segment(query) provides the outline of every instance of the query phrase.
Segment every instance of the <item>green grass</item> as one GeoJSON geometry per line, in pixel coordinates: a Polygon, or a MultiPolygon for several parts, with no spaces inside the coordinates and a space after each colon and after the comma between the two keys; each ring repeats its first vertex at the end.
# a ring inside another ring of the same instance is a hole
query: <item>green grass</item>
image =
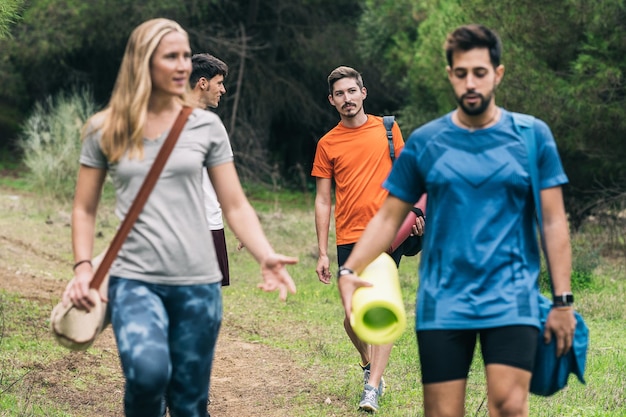
{"type": "Polygon", "coordinates": [[[41,404],[38,393],[34,391],[31,381],[31,375],[34,371],[44,368],[49,362],[59,358],[66,352],[50,339],[46,319],[49,312],[47,306],[26,300],[16,295],[0,292],[0,370],[0,416],[8,415],[31,416],[67,416],[66,412],[53,404],[41,404]],[[9,414],[5,414],[5,410],[12,410],[9,414]]]}
{"type": "Polygon", "coordinates": [[[255,183],[247,183],[242,185],[250,202],[257,211],[268,213],[274,213],[286,210],[298,209],[303,210],[313,207],[315,195],[309,192],[304,193],[296,192],[280,187],[269,188],[263,184],[255,183]]]}
{"type": "Polygon", "coordinates": [[[0,185],[5,187],[23,191],[31,191],[31,182],[26,179],[26,166],[21,162],[17,151],[8,149],[0,146],[0,185]]]}
{"type": "MultiPolygon", "coordinates": [[[[256,288],[259,279],[259,268],[248,253],[235,251],[236,239],[227,227],[232,286],[224,288],[224,313],[229,332],[244,340],[268,345],[288,352],[294,366],[304,370],[304,377],[310,389],[289,400],[281,397],[264,399],[274,403],[277,408],[287,408],[297,417],[338,416],[363,416],[356,408],[360,395],[362,373],[357,364],[359,358],[344,332],[342,324],[343,312],[336,285],[323,285],[317,279],[315,269],[317,258],[312,197],[283,191],[272,194],[256,187],[246,186],[246,190],[275,249],[284,254],[298,256],[300,263],[289,268],[299,290],[284,303],[278,300],[276,293],[263,293],[256,288]]],[[[549,398],[531,396],[530,416],[626,416],[626,308],[623,301],[626,297],[626,271],[623,263],[601,259],[593,274],[593,284],[576,291],[576,307],[589,325],[591,337],[586,373],[587,385],[582,385],[572,376],[566,389],[549,398]]],[[[0,294],[0,329],[0,415],[55,416],[79,416],[81,412],[64,409],[64,404],[27,404],[28,394],[41,399],[42,393],[28,393],[26,373],[65,354],[47,335],[47,316],[50,307],[21,299],[14,294],[0,294]],[[5,415],[2,410],[14,410],[5,415]]],[[[389,391],[381,400],[380,416],[406,417],[422,415],[420,372],[413,326],[418,256],[402,260],[399,274],[409,325],[395,345],[385,376],[389,391]]],[[[68,209],[30,201],[8,215],[14,216],[2,233],[17,233],[17,227],[31,227],[33,242],[47,242],[49,238],[40,224],[45,216],[68,209]],[[32,216],[19,215],[24,210],[32,216]]],[[[482,366],[477,355],[468,381],[467,416],[486,416],[485,385],[482,366]]],[[[100,209],[101,229],[110,237],[114,228],[110,206],[100,209]]],[[[63,259],[69,259],[69,232],[57,236],[59,248],[49,250],[63,259]]],[[[82,390],[94,381],[76,376],[75,387],[82,390]]],[[[57,277],[67,273],[54,270],[49,273],[57,277]]],[[[111,205],[111,198],[103,204],[111,205]]]]}

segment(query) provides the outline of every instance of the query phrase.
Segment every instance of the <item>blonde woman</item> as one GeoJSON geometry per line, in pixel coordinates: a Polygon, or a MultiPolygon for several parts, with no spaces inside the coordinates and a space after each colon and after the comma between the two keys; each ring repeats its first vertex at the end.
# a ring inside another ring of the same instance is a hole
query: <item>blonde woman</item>
{"type": "MultiPolygon", "coordinates": [[[[222,318],[221,275],[210,232],[204,214],[201,170],[207,169],[227,221],[260,265],[263,281],[258,287],[266,291],[278,290],[282,300],[295,291],[295,285],[284,266],[297,263],[297,259],[275,253],[266,238],[255,213],[242,191],[233,162],[233,156],[225,129],[218,115],[196,108],[189,118],[163,171],[143,210],[110,269],[109,300],[113,328],[126,381],[124,408],[126,416],[159,417],[163,410],[162,398],[166,395],[171,415],[190,417],[205,417],[210,374],[215,345],[222,318]]],[[[91,264],[96,213],[105,175],[109,172],[116,190],[116,213],[120,219],[124,218],[173,123],[187,99],[191,66],[191,53],[187,33],[175,22],[165,19],[152,19],[138,26],[130,36],[112,95],[106,108],[92,117],[86,124],[72,218],[72,242],[76,265],[74,278],[64,295],[64,301],[88,310],[93,304],[87,289],[94,273],[91,264]]]]}

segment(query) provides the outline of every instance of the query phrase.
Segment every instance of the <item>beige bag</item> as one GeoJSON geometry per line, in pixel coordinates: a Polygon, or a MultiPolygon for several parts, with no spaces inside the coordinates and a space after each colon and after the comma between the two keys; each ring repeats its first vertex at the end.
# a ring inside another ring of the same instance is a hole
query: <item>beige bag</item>
{"type": "MultiPolygon", "coordinates": [[[[102,301],[101,297],[107,298],[109,276],[108,272],[98,290],[90,288],[91,297],[97,301],[89,312],[78,308],[71,303],[64,307],[61,301],[53,308],[50,319],[51,329],[58,343],[69,349],[78,351],[88,349],[93,343],[101,332],[107,327],[110,322],[110,317],[108,313],[108,303],[102,301]]],[[[106,252],[106,249],[92,261],[93,269],[98,268],[106,252]]]]}
{"type": "Polygon", "coordinates": [[[101,301],[101,293],[106,297],[108,290],[108,270],[136,220],[159,177],[162,169],[170,154],[193,108],[184,106],[171,129],[126,216],[119,228],[108,249],[92,261],[93,267],[96,271],[90,286],[90,291],[96,303],[89,312],[77,308],[71,303],[64,307],[61,302],[55,306],[51,314],[51,329],[56,340],[63,346],[73,350],[84,350],[90,347],[109,322],[107,303],[101,301]]]}

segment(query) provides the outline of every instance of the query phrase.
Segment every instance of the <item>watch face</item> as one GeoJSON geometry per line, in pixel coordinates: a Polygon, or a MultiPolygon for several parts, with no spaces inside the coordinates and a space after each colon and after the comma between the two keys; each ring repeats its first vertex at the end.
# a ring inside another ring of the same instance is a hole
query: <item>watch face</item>
{"type": "Polygon", "coordinates": [[[337,276],[338,278],[344,275],[353,274],[354,274],[354,271],[348,268],[342,267],[338,270],[337,276]]]}
{"type": "Polygon", "coordinates": [[[553,300],[553,304],[562,306],[564,305],[569,306],[567,305],[572,305],[574,301],[574,297],[572,293],[562,293],[564,294],[554,295],[553,300]]]}

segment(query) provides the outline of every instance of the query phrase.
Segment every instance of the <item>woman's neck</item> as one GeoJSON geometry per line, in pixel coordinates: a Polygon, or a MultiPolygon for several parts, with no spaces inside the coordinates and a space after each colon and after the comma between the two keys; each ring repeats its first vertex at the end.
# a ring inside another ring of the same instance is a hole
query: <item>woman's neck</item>
{"type": "Polygon", "coordinates": [[[177,100],[171,100],[167,101],[163,100],[153,100],[152,97],[148,105],[145,124],[143,130],[144,137],[152,140],[157,139],[162,136],[163,133],[171,128],[183,105],[177,100]]]}
{"type": "Polygon", "coordinates": [[[159,114],[173,112],[179,112],[182,106],[181,100],[178,97],[170,95],[161,95],[154,92],[150,97],[148,103],[147,109],[148,113],[159,114]]]}

